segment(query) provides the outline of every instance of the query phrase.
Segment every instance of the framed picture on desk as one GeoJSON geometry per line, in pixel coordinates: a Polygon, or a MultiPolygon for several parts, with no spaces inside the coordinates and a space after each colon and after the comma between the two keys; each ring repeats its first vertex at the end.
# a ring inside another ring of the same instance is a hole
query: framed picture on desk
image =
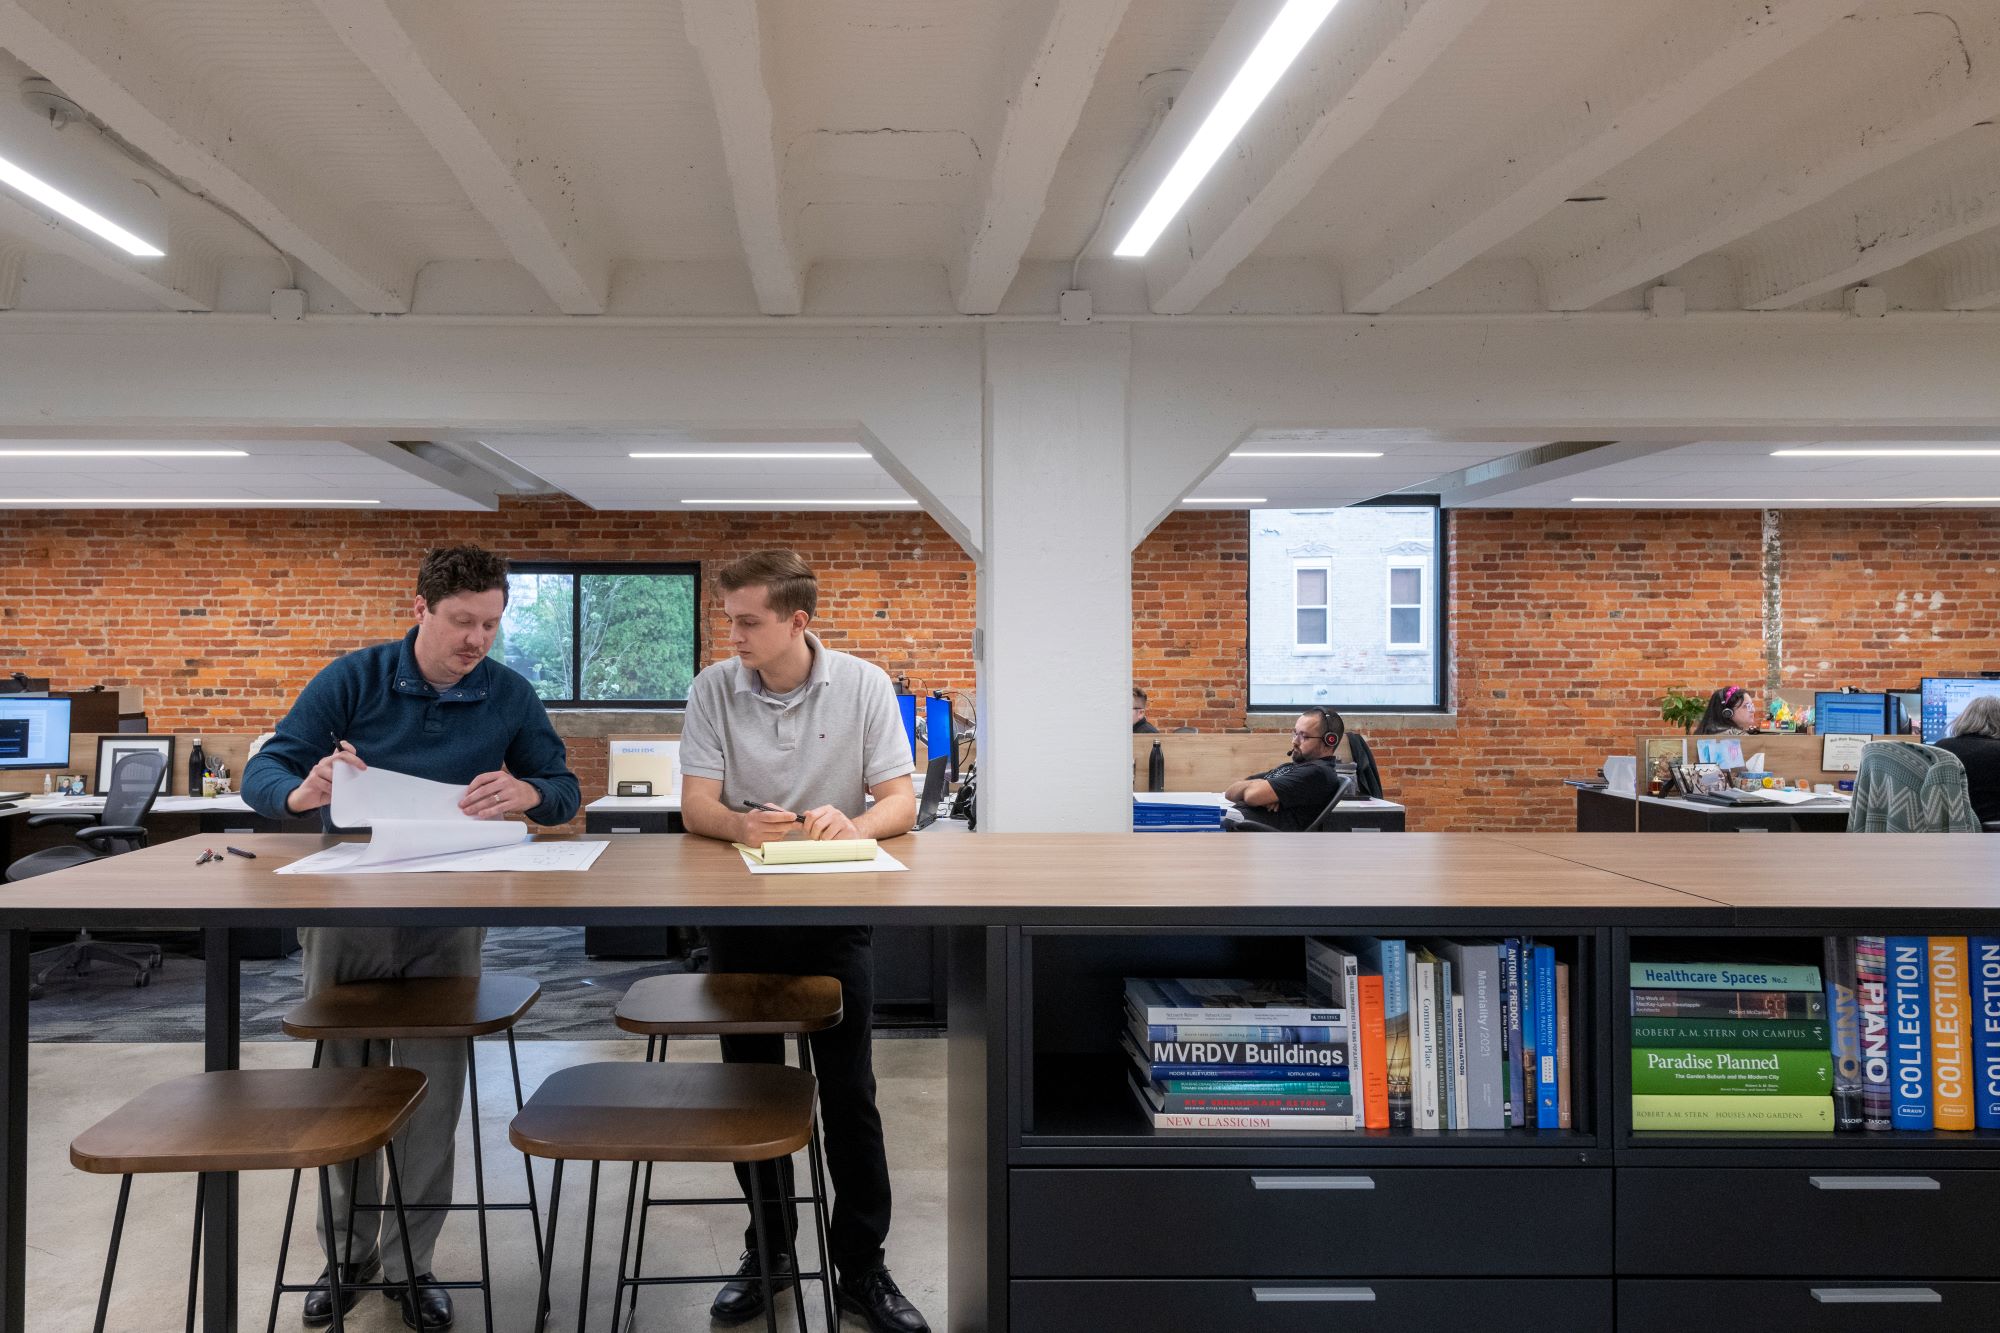
{"type": "Polygon", "coordinates": [[[118,733],[98,737],[97,759],[93,787],[94,795],[109,795],[112,774],[118,760],[126,755],[138,753],[159,753],[165,761],[161,774],[159,793],[165,796],[169,791],[169,781],[173,770],[174,736],[170,734],[162,735],[118,733]]]}

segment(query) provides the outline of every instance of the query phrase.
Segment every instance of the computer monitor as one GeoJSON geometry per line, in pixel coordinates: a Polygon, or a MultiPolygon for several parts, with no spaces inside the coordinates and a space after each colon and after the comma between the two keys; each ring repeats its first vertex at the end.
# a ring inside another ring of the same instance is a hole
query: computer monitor
{"type": "Polygon", "coordinates": [[[1931,744],[1948,736],[1952,725],[1966,705],[1975,698],[2000,695],[2000,679],[1924,677],[1921,683],[1921,725],[1923,742],[1931,744]]]}
{"type": "Polygon", "coordinates": [[[13,695],[0,697],[0,769],[66,768],[71,763],[71,700],[64,698],[13,695]]]}
{"type": "Polygon", "coordinates": [[[51,678],[33,678],[21,673],[0,673],[0,695],[45,695],[50,692],[51,678]]]}
{"type": "Polygon", "coordinates": [[[911,743],[913,761],[922,769],[932,759],[943,757],[949,763],[953,750],[954,726],[949,699],[933,696],[899,695],[898,701],[906,733],[911,743]]]}
{"type": "Polygon", "coordinates": [[[929,760],[921,793],[914,828],[921,831],[936,821],[946,786],[946,757],[938,756],[929,760]]]}
{"type": "Polygon", "coordinates": [[[1821,734],[1854,734],[1871,736],[1894,734],[1895,729],[1889,725],[1889,713],[1894,704],[1893,696],[1881,693],[1818,692],[1815,697],[1813,720],[1814,730],[1821,734]]]}

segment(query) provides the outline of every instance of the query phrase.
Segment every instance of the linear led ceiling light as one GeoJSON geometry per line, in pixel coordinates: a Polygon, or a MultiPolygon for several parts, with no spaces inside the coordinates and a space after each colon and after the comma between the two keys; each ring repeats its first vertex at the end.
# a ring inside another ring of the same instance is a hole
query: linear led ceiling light
{"type": "Polygon", "coordinates": [[[789,451],[760,451],[727,452],[715,451],[636,451],[629,454],[629,458],[641,460],[727,460],[858,461],[871,459],[871,455],[864,451],[821,452],[789,451]]]}
{"type": "Polygon", "coordinates": [[[121,508],[174,507],[241,507],[252,508],[294,506],[369,506],[382,504],[380,499],[223,498],[162,498],[126,497],[64,497],[56,498],[34,497],[0,497],[0,507],[64,507],[121,508]]]}
{"type": "Polygon", "coordinates": [[[165,252],[45,181],[5,158],[0,156],[0,184],[4,184],[108,241],[135,257],[162,257],[165,252]]]}
{"type": "Polygon", "coordinates": [[[17,458],[200,458],[247,457],[247,451],[228,449],[114,448],[0,448],[0,457],[17,458]]]}
{"type": "Polygon", "coordinates": [[[1144,257],[1166,226],[1180,210],[1333,9],[1338,0],[1288,0],[1182,152],[1113,253],[1122,258],[1144,257]]]}
{"type": "Polygon", "coordinates": [[[2000,457],[2000,448],[1986,447],[1966,447],[1864,448],[1812,447],[1773,450],[1772,457],[1834,458],[1838,457],[1861,458],[1947,458],[2000,457]]]}
{"type": "Polygon", "coordinates": [[[1262,450],[1237,450],[1231,456],[1239,458],[1279,459],[1371,459],[1384,457],[1381,452],[1355,451],[1284,451],[1262,450]]]}
{"type": "Polygon", "coordinates": [[[1184,505],[1255,505],[1267,503],[1267,497],[1190,497],[1180,502],[1184,505]]]}
{"type": "Polygon", "coordinates": [[[858,499],[794,498],[686,498],[680,502],[685,505],[740,506],[780,506],[859,507],[871,508],[913,506],[918,504],[918,500],[903,498],[858,499]]]}
{"type": "Polygon", "coordinates": [[[1897,504],[1916,505],[1949,504],[2000,505],[2000,497],[1957,496],[1953,497],[1796,497],[1750,498],[1734,496],[1704,497],[1590,497],[1571,497],[1575,504],[1634,505],[1821,505],[1839,507],[1861,504],[1897,504]]]}

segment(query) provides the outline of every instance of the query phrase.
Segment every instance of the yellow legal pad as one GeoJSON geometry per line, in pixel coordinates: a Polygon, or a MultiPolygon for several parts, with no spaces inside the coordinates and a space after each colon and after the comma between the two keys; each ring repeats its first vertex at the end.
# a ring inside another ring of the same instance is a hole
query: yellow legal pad
{"type": "Polygon", "coordinates": [[[852,839],[848,840],[804,840],[772,842],[756,848],[740,843],[732,844],[737,850],[753,860],[765,865],[781,865],[874,860],[879,849],[875,839],[852,839]]]}

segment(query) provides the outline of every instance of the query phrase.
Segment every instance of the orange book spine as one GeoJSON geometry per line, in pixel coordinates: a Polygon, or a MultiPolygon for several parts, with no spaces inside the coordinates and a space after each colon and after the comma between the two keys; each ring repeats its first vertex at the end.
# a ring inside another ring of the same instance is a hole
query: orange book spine
{"type": "Polygon", "coordinates": [[[1972,1130],[1975,1126],[1971,1086],[1969,1011],[1968,946],[1966,937],[1933,937],[1929,939],[1931,1002],[1933,1110],[1935,1128],[1942,1130],[1972,1130]]]}
{"type": "Polygon", "coordinates": [[[1358,1002],[1354,1028],[1361,1047],[1363,1070],[1363,1087],[1355,1090],[1362,1098],[1366,1125],[1372,1128],[1389,1126],[1386,1022],[1383,978],[1379,975],[1361,975],[1356,978],[1358,1002]]]}

